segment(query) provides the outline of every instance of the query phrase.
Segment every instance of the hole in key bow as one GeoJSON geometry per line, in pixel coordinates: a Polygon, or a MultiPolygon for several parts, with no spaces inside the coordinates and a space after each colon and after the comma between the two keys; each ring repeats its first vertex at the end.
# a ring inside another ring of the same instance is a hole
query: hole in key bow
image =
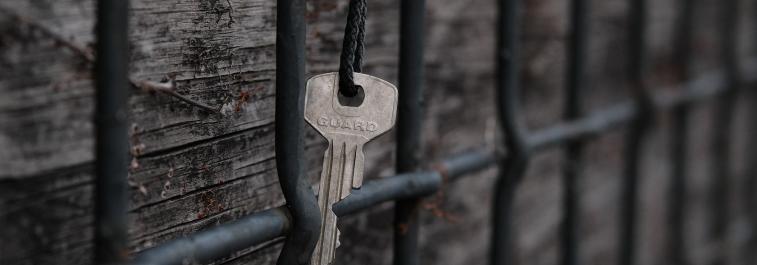
{"type": "Polygon", "coordinates": [[[341,90],[338,91],[338,99],[339,103],[343,106],[355,107],[359,107],[363,102],[365,97],[365,95],[363,87],[359,85],[355,85],[355,87],[357,91],[356,95],[350,97],[350,96],[343,95],[341,90]]]}

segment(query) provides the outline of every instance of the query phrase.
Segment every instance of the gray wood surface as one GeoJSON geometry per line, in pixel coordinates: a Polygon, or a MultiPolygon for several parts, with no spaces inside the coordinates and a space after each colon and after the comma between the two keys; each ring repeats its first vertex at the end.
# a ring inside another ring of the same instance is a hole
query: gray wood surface
{"type": "MultiPolygon", "coordinates": [[[[159,92],[148,92],[134,88],[130,100],[132,162],[129,175],[131,201],[129,208],[131,248],[136,251],[264,209],[284,204],[275,170],[274,138],[275,60],[275,0],[132,0],[130,30],[132,79],[157,82],[174,79],[177,92],[194,101],[219,109],[221,113],[212,113],[159,92]]],[[[91,265],[93,175],[93,87],[90,62],[67,46],[90,47],[94,41],[94,0],[0,0],[0,264],[91,265]]],[[[495,0],[436,0],[427,2],[425,117],[423,125],[424,153],[429,161],[474,147],[492,147],[498,142],[493,97],[495,0]]],[[[488,251],[490,190],[496,171],[490,170],[445,187],[444,193],[425,202],[421,240],[423,264],[483,264],[488,251]]],[[[567,0],[527,1],[524,24],[524,116],[532,128],[540,128],[559,121],[561,109],[567,0]]],[[[559,216],[560,154],[554,151],[537,157],[518,196],[517,216],[519,257],[530,264],[555,264],[559,216]]],[[[582,254],[588,264],[612,264],[613,257],[615,198],[620,164],[620,134],[612,134],[591,144],[588,154],[591,162],[584,181],[581,238],[586,242],[582,254]]],[[[593,1],[591,52],[587,109],[598,109],[628,98],[625,87],[617,84],[623,77],[625,38],[625,0],[593,1]]],[[[389,264],[391,260],[391,204],[382,205],[360,215],[341,219],[342,245],[337,252],[337,264],[389,264]]],[[[307,70],[310,75],[337,70],[347,0],[312,0],[308,1],[307,70]]],[[[364,72],[397,83],[399,0],[369,1],[364,72]]],[[[666,170],[664,119],[645,155],[645,208],[642,258],[644,265],[658,261],[664,217],[659,201],[663,199],[666,170]]],[[[664,84],[670,49],[672,1],[652,1],[652,72],[659,73],[650,82],[664,84]]],[[[366,175],[368,179],[392,175],[394,134],[389,133],[366,146],[366,175]]],[[[701,3],[698,70],[712,68],[716,61],[712,24],[715,0],[701,3]]],[[[274,264],[281,245],[275,241],[237,253],[217,264],[274,264]]],[[[309,128],[305,137],[309,179],[316,185],[325,146],[322,138],[309,128]]],[[[692,194],[706,194],[707,175],[698,172],[692,184],[692,194]]],[[[697,139],[707,136],[706,123],[698,123],[697,139]]],[[[706,214],[698,200],[692,214],[700,217],[706,214]]],[[[706,154],[705,141],[697,141],[697,154],[706,154]]],[[[708,114],[703,111],[694,119],[706,120],[708,114]]],[[[692,220],[692,230],[703,225],[692,220]]]]}

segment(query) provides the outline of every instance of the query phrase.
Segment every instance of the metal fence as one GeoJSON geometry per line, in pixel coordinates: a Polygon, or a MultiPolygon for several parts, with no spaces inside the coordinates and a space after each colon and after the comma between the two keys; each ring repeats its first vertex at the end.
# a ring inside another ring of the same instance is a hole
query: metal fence
{"type": "MultiPolygon", "coordinates": [[[[685,264],[684,223],[688,115],[691,104],[705,99],[716,98],[715,132],[711,140],[715,155],[712,176],[717,179],[711,207],[720,211],[713,214],[713,237],[723,239],[727,225],[726,198],[729,194],[728,165],[731,161],[729,144],[735,99],[744,84],[753,84],[757,65],[748,60],[740,61],[736,53],[737,0],[722,0],[720,35],[723,70],[690,77],[693,0],[678,0],[679,19],[676,27],[675,58],[680,89],[668,89],[653,95],[645,83],[645,42],[646,0],[630,0],[628,83],[634,87],[632,100],[601,111],[586,113],[581,108],[587,43],[587,5],[585,0],[571,0],[571,22],[564,122],[542,130],[530,131],[519,121],[519,18],[522,0],[499,0],[497,30],[497,59],[496,86],[499,121],[505,137],[499,152],[474,151],[452,156],[425,169],[420,167],[424,158],[420,157],[423,72],[423,31],[425,0],[403,0],[401,6],[398,133],[396,168],[399,175],[370,181],[333,207],[338,217],[353,214],[383,202],[396,201],[394,253],[394,265],[420,264],[418,253],[419,200],[439,190],[442,182],[452,182],[473,172],[493,166],[499,169],[492,210],[491,264],[511,264],[514,256],[512,218],[514,196],[532,154],[553,148],[563,148],[571,166],[564,168],[563,201],[564,214],[560,231],[562,264],[578,264],[579,241],[577,235],[578,196],[575,181],[581,174],[583,147],[587,139],[627,126],[619,224],[619,265],[634,264],[640,152],[645,134],[654,113],[669,110],[674,114],[671,150],[673,167],[671,189],[667,198],[671,210],[668,217],[669,253],[671,264],[685,264]]],[[[278,264],[308,264],[317,240],[321,221],[314,194],[304,174],[303,143],[303,94],[305,75],[305,0],[277,0],[276,157],[279,179],[287,205],[257,213],[150,248],[129,259],[126,234],[127,170],[121,163],[127,160],[128,146],[121,140],[127,138],[126,102],[128,89],[127,66],[127,1],[98,0],[97,88],[96,237],[96,264],[128,263],[161,265],[207,263],[249,247],[283,237],[285,241],[278,264]]]]}

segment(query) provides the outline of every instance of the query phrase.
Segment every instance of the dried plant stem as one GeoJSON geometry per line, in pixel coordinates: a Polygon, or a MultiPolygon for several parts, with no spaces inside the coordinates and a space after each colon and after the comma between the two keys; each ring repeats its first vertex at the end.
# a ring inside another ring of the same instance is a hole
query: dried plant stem
{"type": "Polygon", "coordinates": [[[196,101],[182,95],[175,91],[175,86],[173,82],[157,82],[142,80],[136,80],[132,79],[131,82],[134,87],[139,88],[144,91],[151,92],[155,91],[172,96],[186,103],[205,110],[215,113],[220,113],[220,110],[196,101]]]}

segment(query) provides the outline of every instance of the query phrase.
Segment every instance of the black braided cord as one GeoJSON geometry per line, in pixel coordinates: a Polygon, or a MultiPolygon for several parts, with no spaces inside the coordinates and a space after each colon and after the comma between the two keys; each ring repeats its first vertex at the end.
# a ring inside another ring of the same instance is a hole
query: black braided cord
{"type": "Polygon", "coordinates": [[[361,72],[361,67],[363,58],[364,46],[366,7],[366,0],[350,0],[347,20],[340,59],[339,76],[339,85],[340,93],[345,96],[350,97],[357,95],[358,91],[354,81],[354,72],[361,72]]]}

